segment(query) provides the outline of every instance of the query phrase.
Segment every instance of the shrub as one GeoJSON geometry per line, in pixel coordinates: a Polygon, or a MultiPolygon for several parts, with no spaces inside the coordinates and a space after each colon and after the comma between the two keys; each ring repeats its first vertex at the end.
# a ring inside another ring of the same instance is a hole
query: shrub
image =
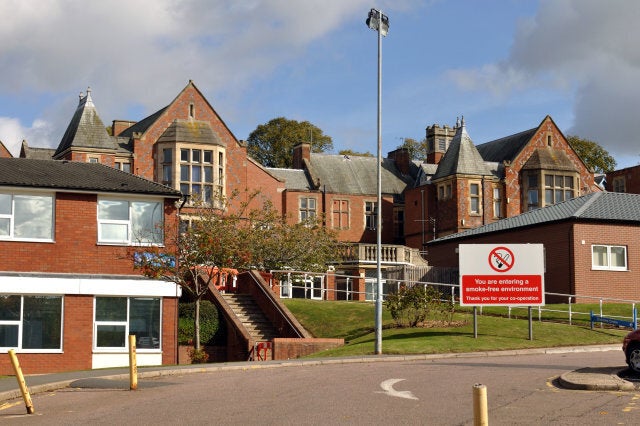
{"type": "Polygon", "coordinates": [[[427,286],[417,285],[409,287],[403,285],[395,292],[388,295],[385,301],[385,307],[389,310],[392,317],[398,327],[416,327],[420,325],[424,325],[427,320],[443,321],[447,323],[451,322],[454,310],[454,306],[450,300],[446,299],[442,300],[442,295],[436,288],[427,286]]]}
{"type": "MultiPolygon", "coordinates": [[[[200,340],[202,345],[213,345],[221,330],[219,314],[216,306],[208,300],[200,300],[200,340]]],[[[193,341],[195,331],[194,327],[195,303],[179,303],[178,338],[180,344],[188,344],[193,341]]]]}

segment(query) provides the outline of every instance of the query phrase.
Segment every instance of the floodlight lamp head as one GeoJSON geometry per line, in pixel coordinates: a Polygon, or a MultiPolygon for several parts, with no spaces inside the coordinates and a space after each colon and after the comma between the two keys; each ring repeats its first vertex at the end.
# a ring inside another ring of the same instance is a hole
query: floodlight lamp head
{"type": "Polygon", "coordinates": [[[382,36],[386,36],[388,34],[389,24],[389,18],[380,11],[374,8],[372,8],[369,13],[368,17],[366,21],[366,25],[373,30],[379,31],[382,36]]]}

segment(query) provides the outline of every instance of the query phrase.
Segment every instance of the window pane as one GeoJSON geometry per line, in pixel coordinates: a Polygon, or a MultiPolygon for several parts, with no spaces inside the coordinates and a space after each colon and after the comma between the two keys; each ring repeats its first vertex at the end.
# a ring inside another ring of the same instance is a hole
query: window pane
{"type": "Polygon", "coordinates": [[[478,195],[479,193],[479,185],[477,184],[471,184],[470,187],[470,191],[471,195],[478,195]]]}
{"type": "Polygon", "coordinates": [[[610,248],[611,252],[611,267],[622,268],[626,268],[626,247],[619,246],[615,246],[610,248]]]}
{"type": "Polygon", "coordinates": [[[553,190],[551,189],[545,189],[545,204],[549,205],[552,204],[553,204],[553,190]]]}
{"type": "Polygon", "coordinates": [[[564,178],[565,180],[565,184],[563,185],[567,188],[573,188],[573,177],[567,176],[565,176],[564,178]]]}
{"type": "Polygon", "coordinates": [[[97,328],[97,339],[96,337],[98,347],[116,347],[125,348],[125,340],[126,326],[122,325],[98,325],[97,328]]]}
{"type": "Polygon", "coordinates": [[[163,149],[163,162],[170,163],[172,162],[172,149],[163,149]]]}
{"type": "Polygon", "coordinates": [[[213,183],[213,168],[211,167],[204,167],[204,178],[203,182],[209,183],[213,183]]]}
{"type": "Polygon", "coordinates": [[[99,200],[98,211],[98,215],[99,219],[104,220],[129,220],[129,204],[127,201],[105,200],[99,200]]]}
{"type": "Polygon", "coordinates": [[[181,161],[186,162],[190,161],[189,160],[189,150],[187,149],[181,149],[181,161]]]}
{"type": "Polygon", "coordinates": [[[307,199],[305,198],[301,198],[300,201],[300,208],[302,209],[306,209],[307,207],[307,199]]]}
{"type": "Polygon", "coordinates": [[[22,349],[59,349],[61,344],[61,326],[62,298],[57,296],[37,296],[31,297],[25,296],[24,300],[22,349]]]}
{"type": "Polygon", "coordinates": [[[533,206],[537,206],[538,204],[538,191],[536,190],[529,190],[528,193],[528,204],[533,206]]]}
{"type": "Polygon", "coordinates": [[[199,150],[192,150],[192,162],[199,163],[200,161],[201,151],[199,150]]]}
{"type": "Polygon", "coordinates": [[[127,317],[127,299],[123,297],[96,297],[96,312],[95,321],[126,321],[127,317]]]}
{"type": "Polygon", "coordinates": [[[123,163],[122,166],[122,171],[129,173],[131,173],[131,164],[129,163],[123,163]]]}
{"type": "Polygon", "coordinates": [[[158,349],[160,346],[160,299],[154,298],[132,298],[130,301],[130,307],[129,334],[136,334],[136,339],[137,347],[148,349],[158,349]]]}
{"type": "Polygon", "coordinates": [[[129,240],[128,229],[128,224],[101,223],[100,226],[100,241],[110,241],[125,242],[129,240]]]}
{"type": "Polygon", "coordinates": [[[180,188],[181,193],[186,194],[190,194],[189,184],[182,184],[181,183],[180,188]]]}
{"type": "Polygon", "coordinates": [[[53,212],[53,199],[49,196],[28,196],[16,195],[14,198],[15,209],[14,214],[14,237],[19,238],[42,238],[51,239],[53,234],[52,230],[53,212]]]}
{"type": "Polygon", "coordinates": [[[212,192],[212,187],[207,185],[203,187],[202,196],[202,200],[207,203],[211,201],[213,190],[212,192]]]}
{"type": "Polygon", "coordinates": [[[569,200],[569,199],[573,198],[573,192],[570,190],[565,190],[564,193],[565,200],[569,200]]]}
{"type": "Polygon", "coordinates": [[[553,176],[551,175],[545,175],[545,186],[549,187],[553,187],[553,176]]]}
{"type": "Polygon", "coordinates": [[[7,215],[11,214],[12,208],[12,196],[8,194],[0,194],[0,214],[7,214],[7,215]]]}
{"type": "Polygon", "coordinates": [[[183,165],[181,166],[180,167],[180,179],[183,181],[189,181],[189,166],[187,165],[183,165]]]}
{"type": "Polygon", "coordinates": [[[10,219],[8,218],[0,218],[0,236],[9,236],[10,234],[10,219]]]}
{"type": "Polygon", "coordinates": [[[205,150],[204,153],[204,163],[212,163],[213,161],[212,151],[208,150],[205,150]]]}
{"type": "Polygon", "coordinates": [[[308,208],[314,210],[316,209],[316,200],[312,198],[311,198],[309,199],[308,200],[308,208]]]}
{"type": "Polygon", "coordinates": [[[538,176],[536,175],[528,175],[528,186],[531,188],[537,188],[538,186],[538,176]]]}
{"type": "Polygon", "coordinates": [[[171,183],[172,181],[172,166],[170,165],[166,165],[164,166],[163,167],[163,181],[171,183]]]}
{"type": "Polygon", "coordinates": [[[563,176],[555,176],[555,186],[557,187],[561,187],[563,186],[563,182],[564,180],[563,176]]]}
{"type": "Polygon", "coordinates": [[[4,324],[0,324],[0,347],[18,347],[18,335],[19,327],[18,325],[4,324]]]}
{"type": "Polygon", "coordinates": [[[21,297],[12,295],[10,296],[0,296],[0,321],[19,321],[20,317],[21,297]]]}
{"type": "Polygon", "coordinates": [[[593,266],[604,267],[608,267],[607,252],[607,246],[593,246],[592,252],[593,252],[592,258],[593,266]]]}
{"type": "Polygon", "coordinates": [[[132,202],[132,237],[134,241],[144,242],[161,243],[163,232],[162,226],[163,222],[162,211],[162,205],[158,202],[132,202]]]}
{"type": "Polygon", "coordinates": [[[563,196],[564,192],[561,190],[557,189],[556,191],[555,189],[555,202],[558,203],[564,201],[563,196]]]}
{"type": "Polygon", "coordinates": [[[471,212],[477,213],[478,211],[479,213],[479,201],[477,197],[472,197],[471,200],[471,212]]]}
{"type": "Polygon", "coordinates": [[[191,181],[194,182],[201,182],[201,167],[199,166],[192,166],[192,176],[191,181]]]}

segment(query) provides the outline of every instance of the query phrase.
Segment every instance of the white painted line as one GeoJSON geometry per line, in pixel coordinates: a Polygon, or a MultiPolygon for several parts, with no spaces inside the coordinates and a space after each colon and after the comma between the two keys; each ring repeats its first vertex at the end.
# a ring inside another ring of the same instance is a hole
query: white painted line
{"type": "Polygon", "coordinates": [[[414,396],[411,391],[398,391],[393,388],[393,385],[398,382],[405,380],[406,379],[389,379],[382,382],[379,386],[385,391],[378,393],[383,393],[389,395],[387,396],[409,399],[418,400],[418,398],[414,396]]]}

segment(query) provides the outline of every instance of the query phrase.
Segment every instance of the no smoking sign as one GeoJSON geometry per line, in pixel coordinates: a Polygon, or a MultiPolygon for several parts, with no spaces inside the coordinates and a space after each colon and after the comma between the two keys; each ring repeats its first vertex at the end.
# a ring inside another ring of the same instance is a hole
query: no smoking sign
{"type": "Polygon", "coordinates": [[[487,306],[544,306],[544,250],[542,244],[516,244],[512,245],[470,244],[461,244],[459,248],[460,282],[460,305],[487,306]]]}

